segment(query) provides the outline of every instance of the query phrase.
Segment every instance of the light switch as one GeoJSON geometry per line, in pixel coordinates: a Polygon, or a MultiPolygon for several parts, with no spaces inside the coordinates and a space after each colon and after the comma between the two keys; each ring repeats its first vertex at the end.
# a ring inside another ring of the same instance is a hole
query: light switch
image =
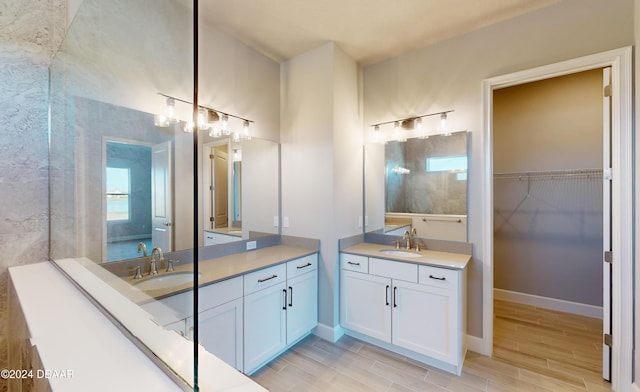
{"type": "Polygon", "coordinates": [[[289,226],[289,217],[284,217],[283,220],[283,226],[284,228],[288,228],[289,226]]]}

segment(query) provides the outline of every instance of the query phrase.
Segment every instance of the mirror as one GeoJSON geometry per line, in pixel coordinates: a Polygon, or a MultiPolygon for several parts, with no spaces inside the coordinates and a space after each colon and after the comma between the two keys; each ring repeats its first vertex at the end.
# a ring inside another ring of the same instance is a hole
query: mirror
{"type": "Polygon", "coordinates": [[[466,241],[467,187],[467,132],[457,132],[449,134],[432,135],[426,138],[411,138],[401,141],[390,141],[384,144],[367,144],[365,148],[365,204],[366,230],[393,235],[402,235],[405,230],[416,229],[419,237],[426,238],[466,241]]]}
{"type": "MultiPolygon", "coordinates": [[[[74,101],[66,140],[61,132],[51,146],[61,153],[55,157],[61,168],[67,166],[63,180],[55,185],[54,197],[64,197],[67,204],[66,219],[76,223],[66,229],[75,231],[75,236],[61,235],[54,249],[57,254],[85,256],[97,262],[110,262],[140,257],[137,243],[145,243],[149,252],[157,245],[166,252],[193,249],[193,154],[192,135],[183,131],[178,123],[165,128],[154,126],[154,114],[78,97],[74,101]],[[61,151],[65,148],[72,148],[74,159],[70,159],[61,151]]],[[[224,199],[221,195],[217,198],[228,204],[229,225],[225,221],[226,237],[244,239],[264,233],[277,234],[277,227],[273,226],[273,216],[278,216],[278,185],[279,159],[277,143],[256,138],[234,142],[227,137],[215,139],[207,137],[202,139],[203,151],[223,148],[229,153],[228,180],[224,199]]],[[[203,222],[199,236],[201,245],[213,245],[205,241],[205,227],[203,222]]],[[[203,164],[200,177],[210,176],[203,164]]],[[[201,211],[207,210],[202,202],[201,211]]]]}
{"type": "Polygon", "coordinates": [[[278,217],[279,145],[268,140],[255,138],[235,140],[228,137],[213,137],[204,132],[203,136],[202,173],[202,223],[204,241],[203,245],[208,246],[252,238],[266,234],[278,234],[278,227],[273,225],[274,217],[278,217]]]}

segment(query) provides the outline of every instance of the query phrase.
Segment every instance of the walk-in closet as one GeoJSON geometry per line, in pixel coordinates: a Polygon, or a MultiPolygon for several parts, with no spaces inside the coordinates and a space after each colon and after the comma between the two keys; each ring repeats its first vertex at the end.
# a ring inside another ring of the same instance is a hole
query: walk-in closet
{"type": "Polygon", "coordinates": [[[603,379],[603,325],[608,319],[608,308],[602,304],[609,300],[603,261],[603,250],[608,242],[607,227],[608,210],[602,206],[608,203],[607,175],[608,154],[607,99],[603,93],[608,70],[596,69],[495,90],[493,116],[494,288],[494,358],[547,376],[575,387],[587,385],[606,390],[610,387],[603,379]]]}

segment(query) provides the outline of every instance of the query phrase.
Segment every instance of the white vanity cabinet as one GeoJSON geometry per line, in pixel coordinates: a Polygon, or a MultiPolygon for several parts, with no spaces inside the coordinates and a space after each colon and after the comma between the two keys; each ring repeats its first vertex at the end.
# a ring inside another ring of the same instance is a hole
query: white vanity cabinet
{"type": "Polygon", "coordinates": [[[342,253],[341,257],[340,306],[340,322],[346,333],[453,373],[461,374],[464,352],[463,340],[465,305],[465,296],[464,291],[465,271],[449,269],[342,253]]]}
{"type": "MultiPolygon", "coordinates": [[[[205,349],[240,371],[249,375],[310,333],[317,326],[318,296],[317,253],[306,256],[199,288],[198,339],[205,349]]],[[[190,339],[194,339],[193,292],[188,291],[142,305],[143,309],[153,316],[156,322],[168,329],[174,330],[190,339]]]]}
{"type": "MultiPolygon", "coordinates": [[[[243,370],[243,281],[241,276],[204,286],[199,289],[199,335],[198,340],[207,351],[215,355],[242,372],[243,370]]],[[[174,330],[190,339],[194,339],[193,298],[193,292],[188,291],[142,305],[145,310],[154,316],[155,320],[167,329],[174,330]]]]}
{"type": "Polygon", "coordinates": [[[226,243],[238,241],[242,241],[242,237],[234,235],[213,232],[206,230],[204,232],[204,246],[208,246],[226,243]]]}
{"type": "Polygon", "coordinates": [[[244,320],[244,368],[246,374],[250,374],[308,334],[317,324],[317,254],[301,258],[245,275],[244,320]]]}

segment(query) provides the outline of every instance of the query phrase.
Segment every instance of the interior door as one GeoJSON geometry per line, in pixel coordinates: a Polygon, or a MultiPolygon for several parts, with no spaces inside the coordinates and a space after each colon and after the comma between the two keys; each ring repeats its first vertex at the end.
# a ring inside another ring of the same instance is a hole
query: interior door
{"type": "Polygon", "coordinates": [[[229,173],[227,144],[215,147],[213,157],[213,177],[214,211],[214,228],[223,228],[228,227],[228,183],[229,173]]]}
{"type": "Polygon", "coordinates": [[[173,237],[172,228],[172,196],[171,143],[172,142],[168,141],[152,147],[152,241],[153,247],[159,247],[166,252],[172,250],[172,241],[173,237]]]}
{"type": "Polygon", "coordinates": [[[612,291],[611,282],[612,271],[611,256],[611,185],[611,99],[610,95],[611,78],[611,67],[603,68],[603,88],[604,92],[603,107],[603,218],[603,331],[603,378],[611,382],[611,348],[610,344],[612,315],[611,296],[612,291]]]}

